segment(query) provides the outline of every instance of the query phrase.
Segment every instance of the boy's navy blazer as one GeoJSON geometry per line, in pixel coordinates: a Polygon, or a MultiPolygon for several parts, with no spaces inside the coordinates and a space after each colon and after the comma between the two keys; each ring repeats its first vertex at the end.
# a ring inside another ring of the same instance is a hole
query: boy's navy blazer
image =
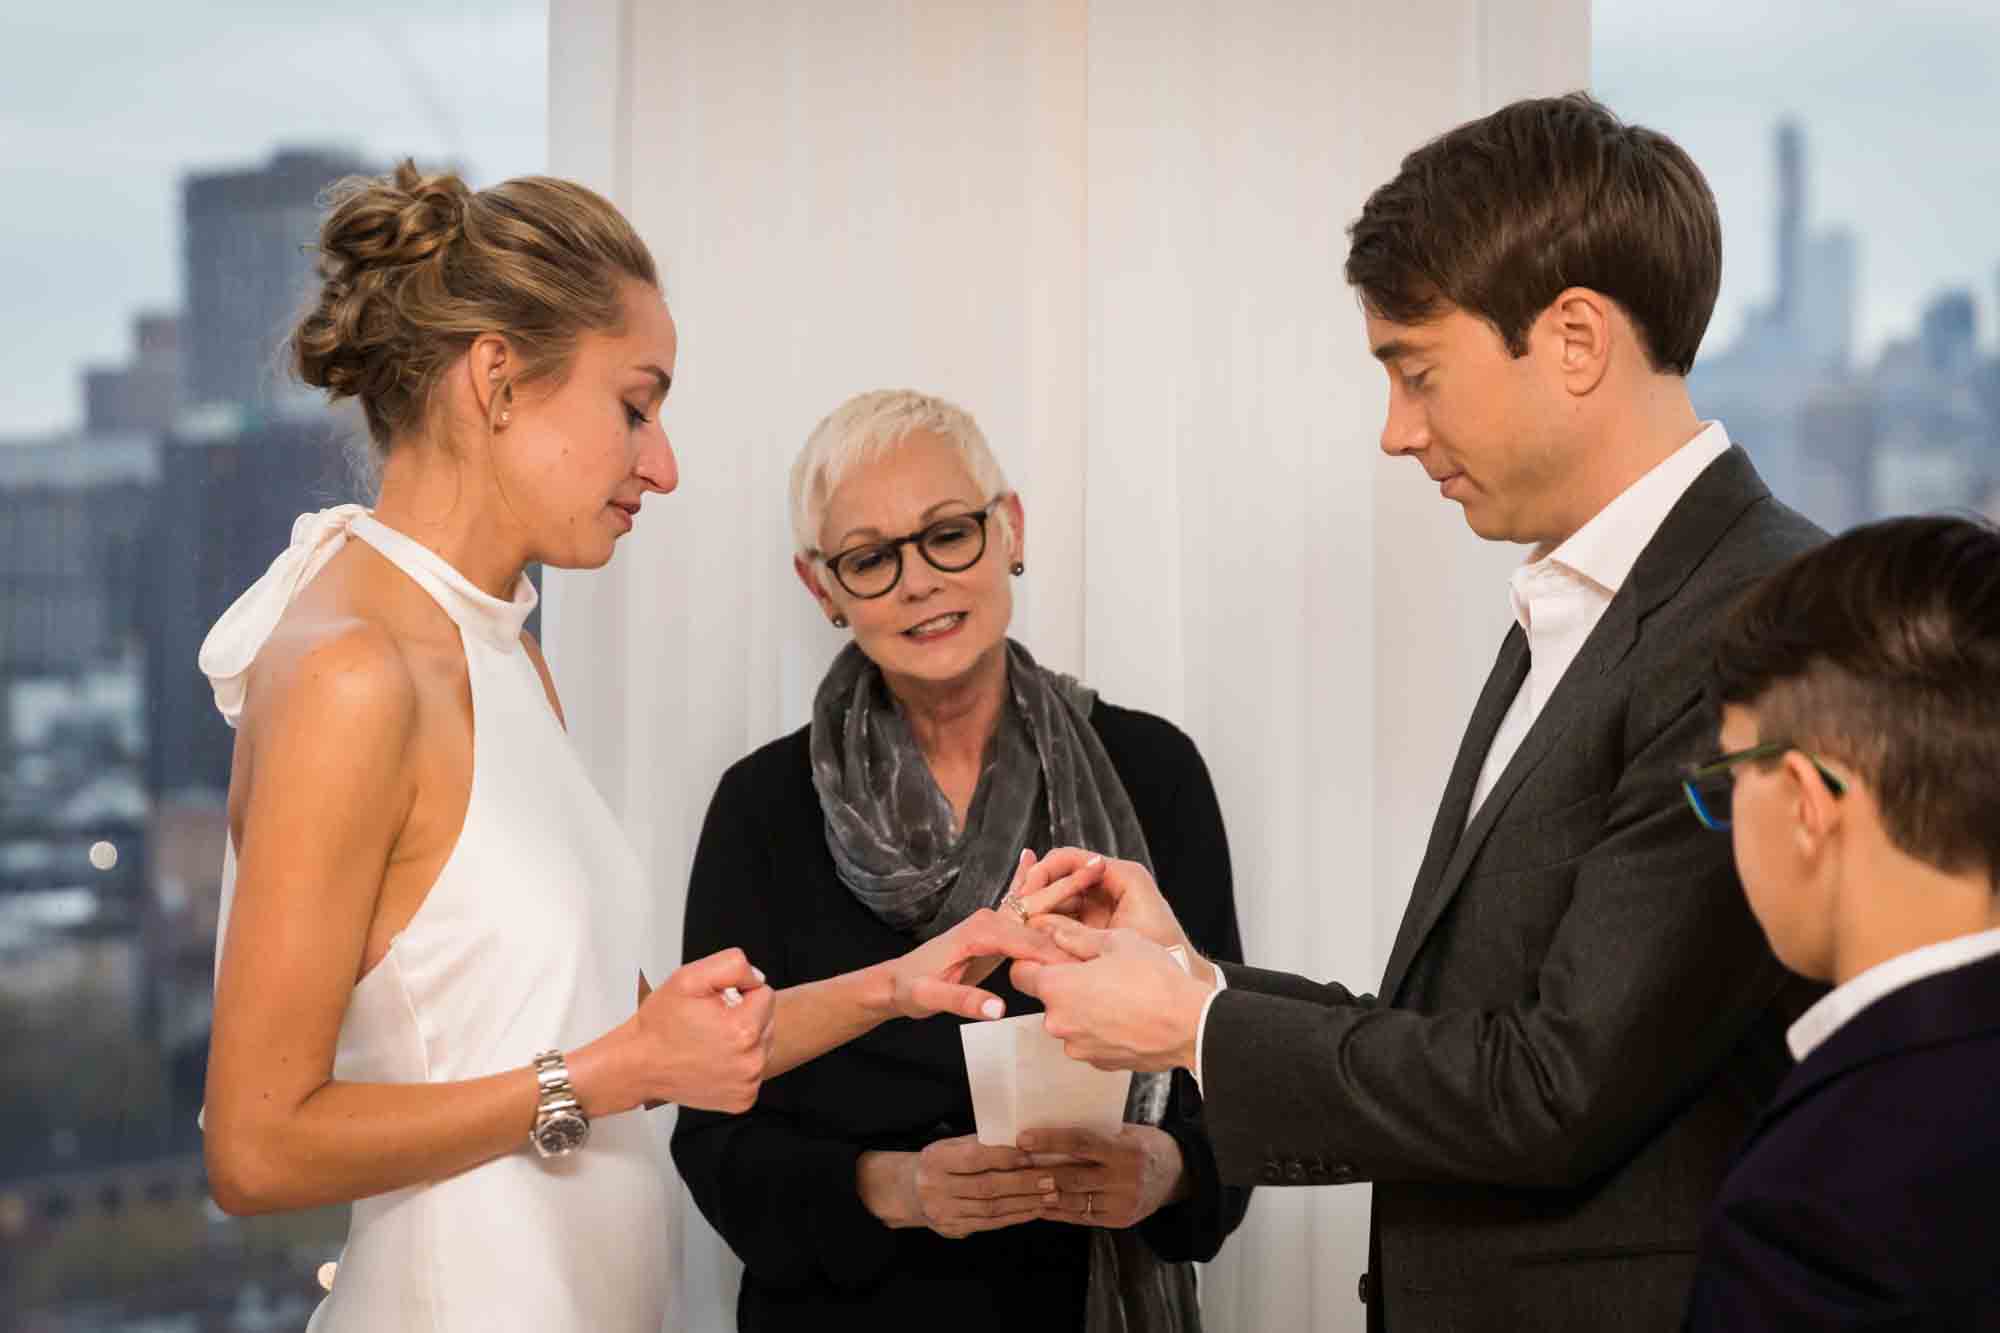
{"type": "Polygon", "coordinates": [[[1896,989],[1862,1010],[1796,1066],[1761,1119],[1725,1183],[1706,1235],[1688,1320],[1690,1330],[2000,1330],[2000,956],[1989,957],[1896,989]]]}

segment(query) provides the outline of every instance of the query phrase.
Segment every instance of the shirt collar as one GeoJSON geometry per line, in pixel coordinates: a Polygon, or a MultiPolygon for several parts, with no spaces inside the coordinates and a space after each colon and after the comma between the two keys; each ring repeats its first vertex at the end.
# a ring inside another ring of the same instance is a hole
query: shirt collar
{"type": "Polygon", "coordinates": [[[1786,1039],[1795,1059],[1801,1061],[1866,1008],[1890,994],[1917,981],[2000,954],[2000,927],[1929,944],[1896,956],[1859,973],[1823,997],[1790,1026],[1786,1039]]]}
{"type": "Polygon", "coordinates": [[[1703,471],[1732,445],[1722,422],[1710,421],[1696,435],[1619,494],[1563,543],[1540,558],[1530,557],[1523,569],[1549,564],[1558,565],[1598,586],[1608,597],[1615,594],[1672,509],[1703,471]]]}

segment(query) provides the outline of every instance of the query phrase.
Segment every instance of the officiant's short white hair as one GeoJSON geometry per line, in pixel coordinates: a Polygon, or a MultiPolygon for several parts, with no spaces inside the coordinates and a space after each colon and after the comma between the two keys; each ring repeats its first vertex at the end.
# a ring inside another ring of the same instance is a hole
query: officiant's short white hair
{"type": "MultiPolygon", "coordinates": [[[[946,400],[912,390],[878,390],[857,395],[839,406],[813,429],[790,472],[790,502],[796,552],[803,557],[816,553],[827,501],[851,467],[879,455],[913,432],[929,432],[946,440],[960,453],[976,485],[989,500],[1009,490],[1007,481],[980,428],[969,413],[946,400]]],[[[1003,540],[1011,537],[1004,508],[992,511],[1003,540]]]]}

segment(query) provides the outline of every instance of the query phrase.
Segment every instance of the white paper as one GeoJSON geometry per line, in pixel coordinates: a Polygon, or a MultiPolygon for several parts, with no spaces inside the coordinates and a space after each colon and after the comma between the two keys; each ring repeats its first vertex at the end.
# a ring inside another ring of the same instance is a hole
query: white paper
{"type": "Polygon", "coordinates": [[[1129,1071],[1107,1072],[1066,1056],[1061,1042],[1047,1034],[1042,1013],[988,1022],[969,1023],[961,1028],[979,1143],[989,1146],[1015,1146],[1020,1133],[1028,1130],[1084,1128],[1110,1134],[1118,1132],[1133,1077],[1129,1071]]]}

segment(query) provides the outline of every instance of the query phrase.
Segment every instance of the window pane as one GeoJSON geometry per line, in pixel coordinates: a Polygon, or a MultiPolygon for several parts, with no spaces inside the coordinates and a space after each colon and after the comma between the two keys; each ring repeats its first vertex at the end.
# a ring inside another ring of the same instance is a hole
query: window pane
{"type": "Polygon", "coordinates": [[[456,167],[475,187],[545,167],[546,10],[540,0],[431,1],[418,14],[384,0],[317,8],[211,0],[198,5],[27,6],[9,16],[0,51],[0,116],[8,146],[0,227],[0,288],[8,292],[10,374],[0,378],[0,1045],[8,1062],[0,1118],[0,1326],[70,1330],[301,1328],[319,1293],[316,1268],[337,1255],[345,1208],[247,1220],[228,1219],[209,1200],[195,1118],[202,1097],[231,738],[194,663],[205,630],[285,545],[297,514],[361,495],[343,448],[361,426],[285,380],[277,347],[308,289],[319,194],[342,174],[381,171],[406,154],[425,167],[456,167]]]}

